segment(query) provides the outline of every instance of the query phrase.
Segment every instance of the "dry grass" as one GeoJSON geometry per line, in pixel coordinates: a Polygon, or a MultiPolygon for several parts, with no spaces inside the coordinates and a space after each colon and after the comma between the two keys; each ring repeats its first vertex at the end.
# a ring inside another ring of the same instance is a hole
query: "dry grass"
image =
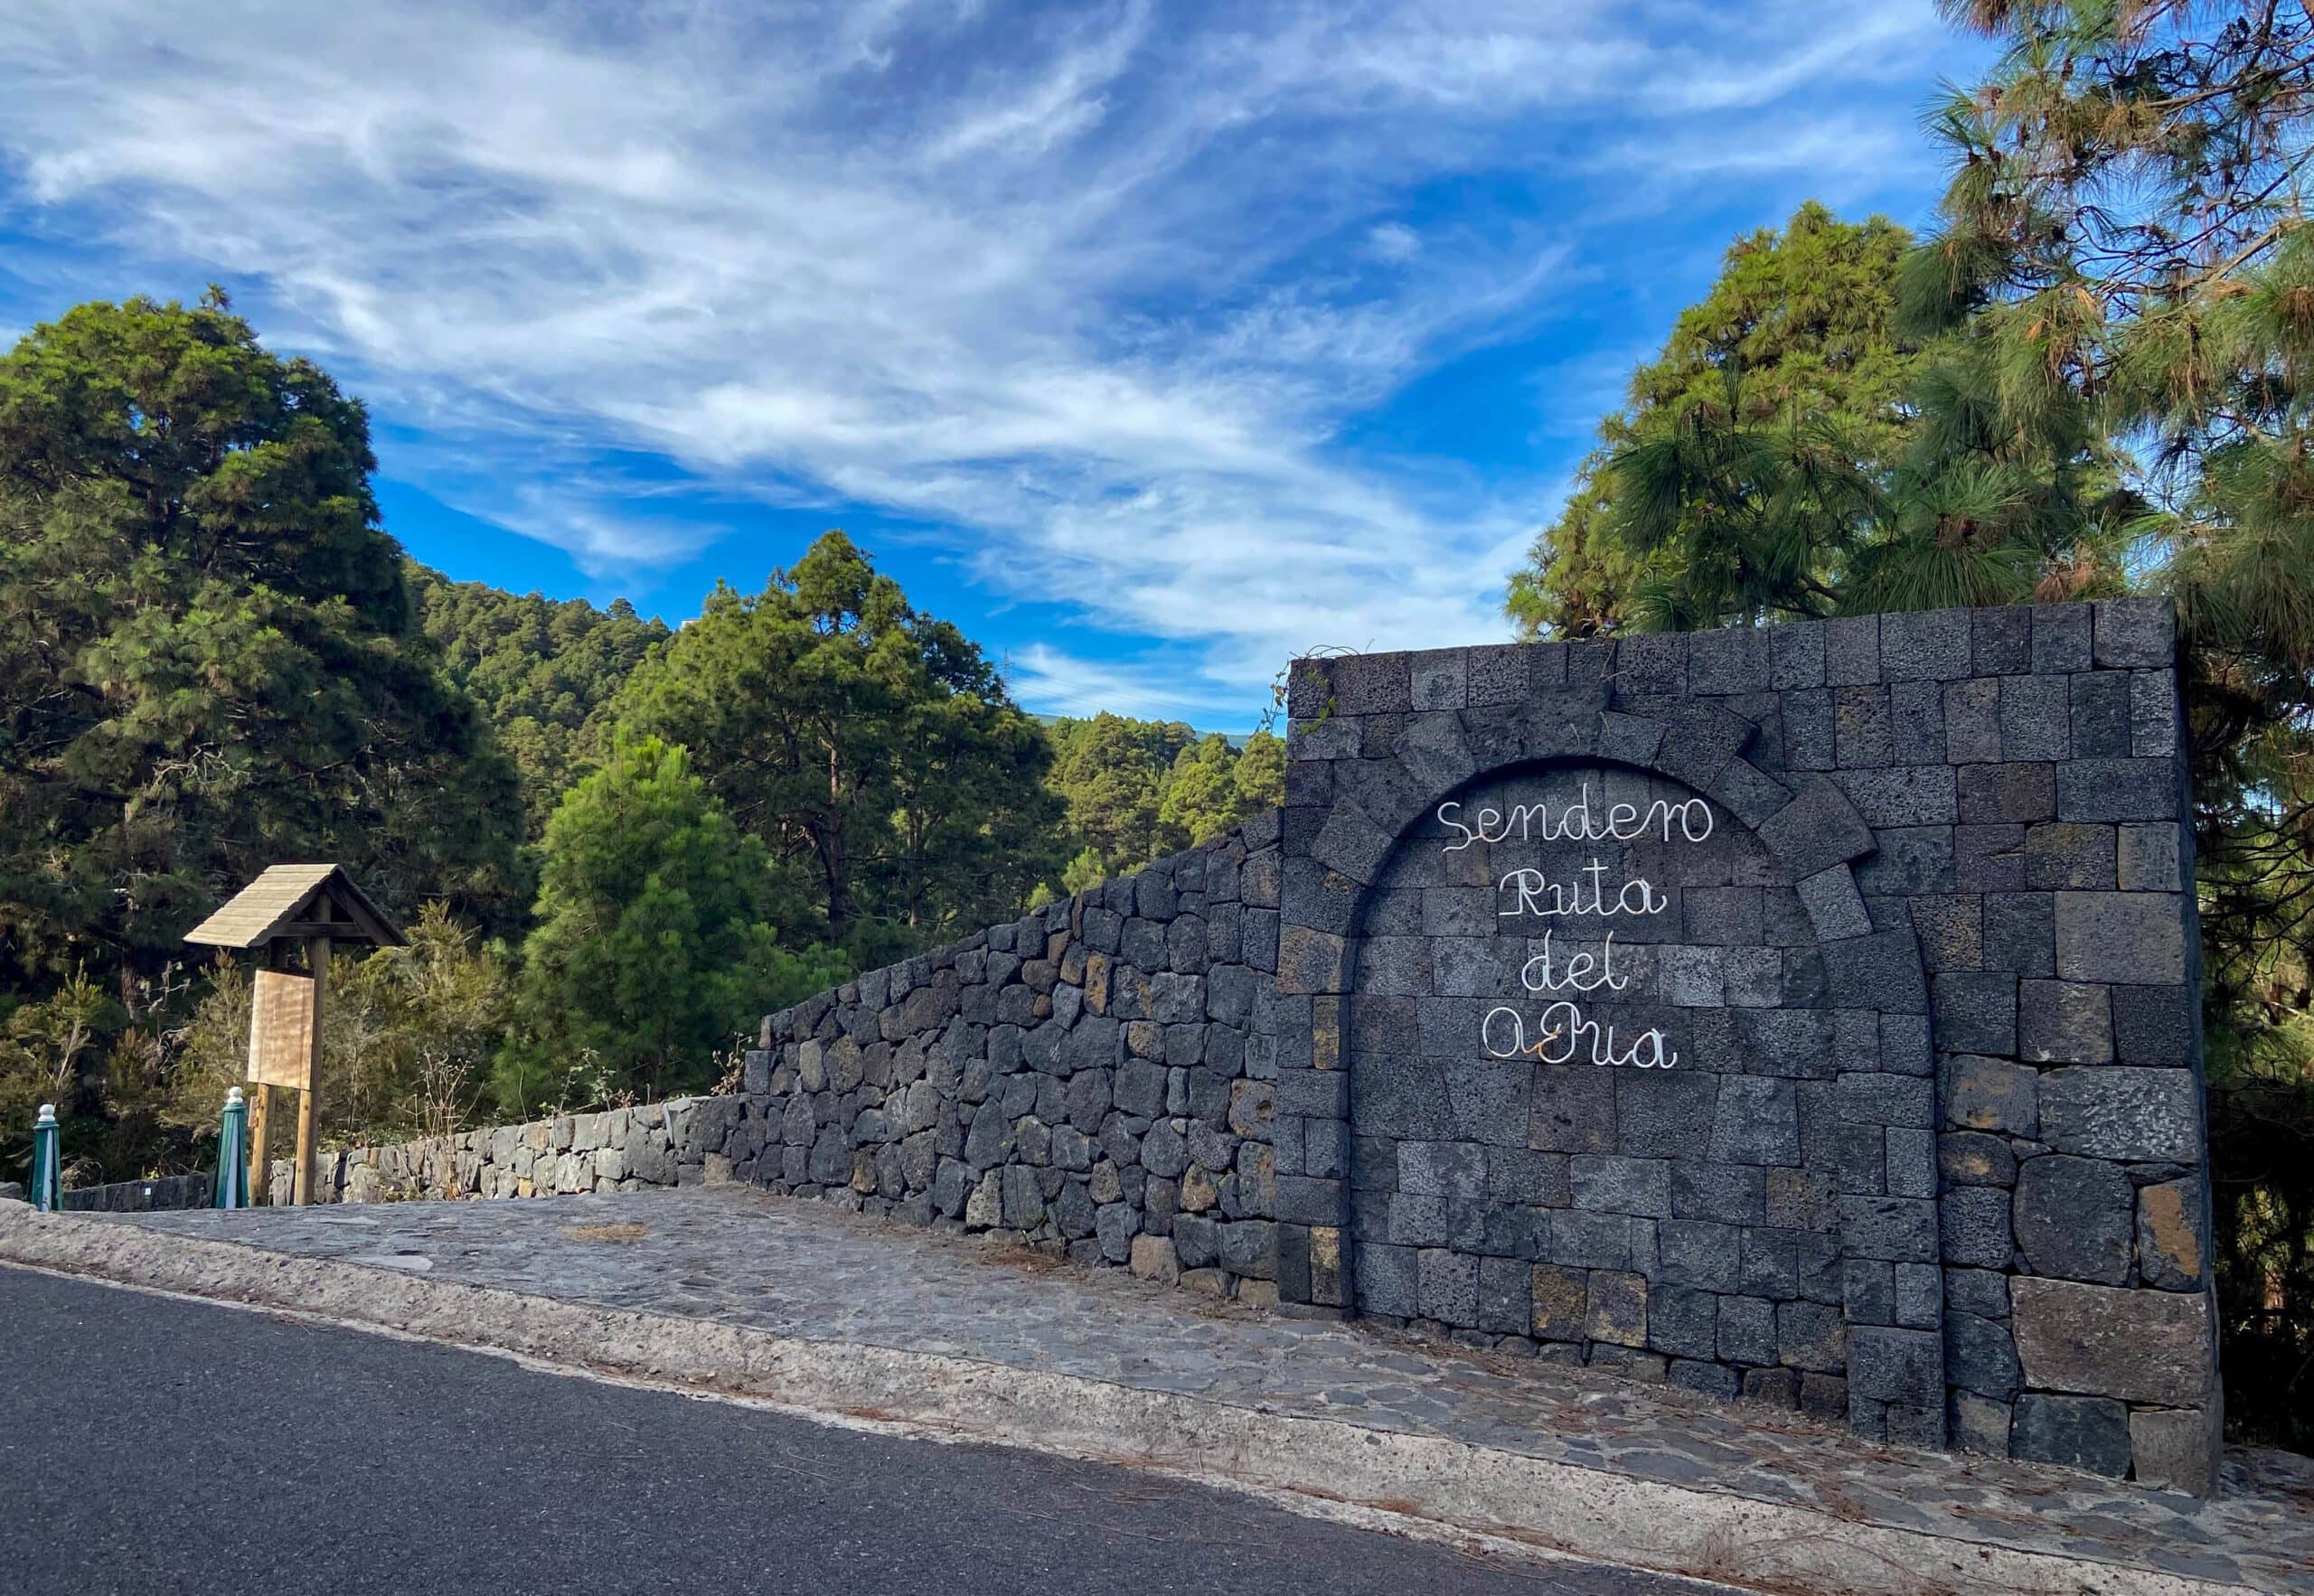
{"type": "Polygon", "coordinates": [[[1032,1273],[1049,1274],[1068,1270],[1070,1265],[1064,1252],[1040,1250],[1015,1244],[984,1248],[980,1254],[982,1262],[1032,1273]]]}
{"type": "Polygon", "coordinates": [[[638,1240],[649,1233],[644,1225],[630,1223],[607,1223],[564,1227],[561,1233],[566,1238],[578,1241],[624,1243],[638,1240]]]}

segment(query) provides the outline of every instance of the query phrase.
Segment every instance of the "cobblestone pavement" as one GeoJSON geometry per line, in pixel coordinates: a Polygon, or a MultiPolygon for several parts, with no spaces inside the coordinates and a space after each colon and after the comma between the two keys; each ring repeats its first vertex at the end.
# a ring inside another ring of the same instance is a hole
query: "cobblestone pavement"
{"type": "Polygon", "coordinates": [[[1784,1412],[1726,1406],[1684,1393],[1343,1325],[1297,1320],[1028,1253],[851,1216],[824,1206],[729,1187],[513,1202],[426,1203],[121,1216],[110,1221],[578,1302],[733,1322],[787,1336],[963,1357],[1459,1441],[1968,1541],[2126,1564],[2271,1590],[2314,1590],[2314,1461],[2267,1450],[2229,1451],[2223,1495],[2214,1502],[2025,1465],[1880,1448],[1784,1412]]]}

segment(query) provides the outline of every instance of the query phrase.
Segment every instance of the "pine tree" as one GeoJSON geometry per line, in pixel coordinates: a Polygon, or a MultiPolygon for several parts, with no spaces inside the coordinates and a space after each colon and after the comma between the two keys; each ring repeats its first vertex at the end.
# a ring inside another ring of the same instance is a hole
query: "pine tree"
{"type": "Polygon", "coordinates": [[[684,750],[653,738],[618,741],[601,767],[567,793],[548,824],[535,925],[524,945],[521,1000],[526,1031],[499,1068],[498,1091],[503,1106],[516,1115],[568,1097],[589,1102],[623,1092],[659,1094],[705,1086],[713,1077],[712,1060],[762,1014],[842,979],[849,966],[832,949],[783,949],[776,915],[778,895],[763,844],[740,831],[691,770],[684,750]]]}
{"type": "Polygon", "coordinates": [[[1586,636],[1630,624],[1703,624],[1756,610],[1814,613],[1830,605],[1826,578],[1858,530],[1858,486],[1892,467],[1909,440],[1906,399],[1917,348],[1895,332],[1895,273],[1910,235],[1883,217],[1848,224],[1811,201],[1779,233],[1765,229],[1736,241],[1707,297],[1682,314],[1660,356],[1633,374],[1627,407],[1602,422],[1602,448],[1585,462],[1561,516],[1538,536],[1527,567],[1514,575],[1505,607],[1525,635],[1586,636]],[[1722,497],[1747,466],[1773,469],[1777,485],[1722,497]],[[1622,483],[1632,476],[1652,484],[1650,503],[1636,507],[1622,483]]]}

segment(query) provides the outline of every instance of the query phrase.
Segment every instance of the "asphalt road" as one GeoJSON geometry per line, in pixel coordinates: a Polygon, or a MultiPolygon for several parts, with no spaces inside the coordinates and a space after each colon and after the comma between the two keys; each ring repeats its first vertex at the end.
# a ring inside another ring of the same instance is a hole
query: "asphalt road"
{"type": "Polygon", "coordinates": [[[1303,1518],[1228,1492],[1006,1449],[913,1441],[841,1430],[734,1404],[533,1372],[502,1358],[0,1268],[0,1594],[456,1592],[792,1592],[827,1596],[1096,1591],[1119,1595],[1320,1592],[1694,1596],[1707,1587],[1598,1565],[1490,1563],[1439,1547],[1303,1518]]]}

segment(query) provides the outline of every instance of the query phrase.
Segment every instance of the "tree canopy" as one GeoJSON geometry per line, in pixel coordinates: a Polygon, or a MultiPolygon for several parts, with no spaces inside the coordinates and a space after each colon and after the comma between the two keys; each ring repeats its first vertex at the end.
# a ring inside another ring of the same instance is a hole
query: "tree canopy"
{"type": "Polygon", "coordinates": [[[865,965],[1014,911],[1050,872],[1058,805],[1042,785],[1051,755],[1036,722],[1015,706],[983,652],[951,624],[921,614],[842,532],[830,532],[752,597],[720,584],[697,618],[641,667],[614,700],[620,727],[687,746],[700,776],[740,828],[764,840],[786,879],[813,903],[812,921],[782,929],[792,945],[824,940],[847,947],[865,965]]]}
{"type": "Polygon", "coordinates": [[[525,1034],[506,1054],[499,1075],[501,1103],[517,1113],[560,1101],[592,1102],[622,1093],[659,1094],[701,1088],[713,1080],[712,1061],[763,1014],[842,979],[849,966],[829,949],[795,953],[780,946],[779,896],[763,844],[738,830],[692,770],[683,750],[652,738],[619,739],[603,765],[564,794],[548,825],[535,926],[524,944],[521,996],[525,1034]]]}
{"type": "Polygon", "coordinates": [[[1859,483],[1898,460],[1910,440],[1909,395],[1919,349],[1895,331],[1895,276],[1910,234],[1882,216],[1851,224],[1811,201],[1779,232],[1764,228],[1735,242],[1707,296],[1680,315],[1660,354],[1633,373],[1625,407],[1601,422],[1601,447],[1585,461],[1562,513],[1538,535],[1527,566],[1512,577],[1505,608],[1525,635],[1586,636],[1647,617],[1668,624],[1715,624],[1724,613],[1823,605],[1821,587],[1869,502],[1858,502],[1859,483]],[[1633,498],[1651,492],[1656,502],[1634,507],[1633,498]]]}
{"type": "Polygon", "coordinates": [[[311,363],[273,356],[215,294],[200,305],[89,304],[33,330],[0,362],[0,664],[10,683],[0,710],[0,958],[14,991],[39,990],[73,967],[149,973],[174,956],[183,932],[266,865],[287,858],[344,860],[383,901],[406,910],[422,890],[475,905],[504,896],[513,863],[513,767],[494,752],[471,702],[442,680],[414,618],[399,547],[378,529],[364,411],[311,363]]]}

